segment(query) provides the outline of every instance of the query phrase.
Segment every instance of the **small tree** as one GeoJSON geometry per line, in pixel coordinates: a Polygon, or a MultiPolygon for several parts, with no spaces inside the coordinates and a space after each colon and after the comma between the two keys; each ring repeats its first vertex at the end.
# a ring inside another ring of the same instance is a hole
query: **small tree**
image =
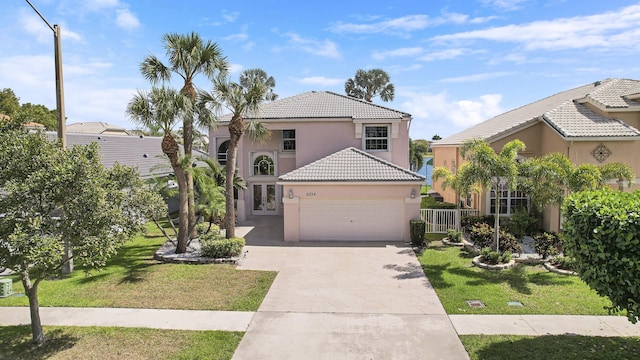
{"type": "Polygon", "coordinates": [[[637,282],[640,277],[640,212],[640,192],[628,193],[606,189],[573,193],[566,198],[562,210],[565,221],[563,228],[563,245],[567,254],[575,259],[575,269],[583,280],[601,296],[606,296],[613,302],[610,311],[616,312],[626,309],[628,320],[635,324],[640,316],[640,287],[637,282]]]}
{"type": "Polygon", "coordinates": [[[495,192],[495,220],[494,231],[495,229],[494,243],[496,251],[500,252],[499,239],[500,197],[500,188],[502,184],[506,185],[509,190],[515,190],[517,183],[517,158],[518,152],[524,151],[525,145],[521,140],[513,140],[505,144],[500,153],[496,153],[487,142],[481,139],[471,139],[464,142],[461,149],[461,155],[468,163],[464,173],[462,182],[481,185],[484,189],[490,189],[495,192]]]}
{"type": "Polygon", "coordinates": [[[0,129],[0,158],[3,165],[0,169],[0,207],[3,213],[0,219],[0,266],[9,268],[20,274],[25,291],[29,300],[33,341],[40,346],[45,340],[39,314],[38,287],[41,282],[50,276],[59,274],[66,261],[63,256],[64,240],[70,244],[74,259],[80,260],[87,270],[104,266],[107,261],[130,236],[141,230],[149,217],[158,216],[154,212],[162,211],[161,198],[148,189],[133,169],[117,165],[107,171],[100,162],[97,144],[65,150],[49,140],[42,134],[4,127],[0,129]]]}

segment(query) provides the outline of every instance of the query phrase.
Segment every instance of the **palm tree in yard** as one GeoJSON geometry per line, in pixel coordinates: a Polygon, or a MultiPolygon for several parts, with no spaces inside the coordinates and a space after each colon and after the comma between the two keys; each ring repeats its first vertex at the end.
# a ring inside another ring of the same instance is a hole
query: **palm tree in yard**
{"type": "Polygon", "coordinates": [[[184,112],[189,112],[192,104],[190,99],[173,89],[162,87],[155,87],[149,92],[139,91],[128,103],[126,112],[133,121],[148,128],[155,127],[159,128],[164,135],[161,145],[163,153],[169,158],[172,169],[175,175],[179,190],[179,226],[176,253],[182,253],[186,252],[189,239],[188,218],[187,175],[183,167],[183,160],[180,156],[178,143],[172,134],[172,130],[184,112]]]}
{"type": "Polygon", "coordinates": [[[259,82],[264,84],[267,89],[267,93],[264,99],[268,101],[273,101],[277,99],[279,95],[273,92],[273,89],[276,85],[275,79],[271,76],[268,76],[264,70],[257,68],[252,69],[247,69],[243,71],[240,75],[239,80],[240,85],[246,88],[250,87],[252,83],[259,82]]]}
{"type": "Polygon", "coordinates": [[[225,216],[226,238],[235,237],[235,208],[233,187],[237,160],[238,145],[245,132],[253,140],[257,141],[266,139],[270,133],[261,123],[255,122],[245,123],[244,116],[249,113],[257,111],[260,104],[266,100],[268,89],[262,81],[252,81],[244,85],[233,82],[226,78],[214,79],[214,85],[211,92],[201,92],[199,97],[201,106],[207,107],[217,112],[223,108],[231,112],[231,119],[228,126],[230,137],[227,155],[225,191],[226,201],[225,216]]]}
{"type": "MultiPolygon", "coordinates": [[[[211,79],[227,72],[228,64],[220,49],[216,43],[202,40],[197,33],[193,32],[185,35],[173,33],[165,34],[162,38],[162,42],[165,48],[168,63],[164,64],[159,58],[154,55],[147,56],[140,65],[140,70],[144,77],[153,84],[170,80],[173,74],[177,75],[184,81],[180,93],[195,103],[197,98],[197,91],[193,81],[197,75],[204,75],[211,79]]],[[[194,129],[194,122],[199,118],[195,112],[183,112],[183,140],[186,166],[191,163],[194,129]]],[[[187,209],[188,215],[188,231],[190,235],[196,236],[195,224],[196,222],[193,178],[190,173],[186,171],[188,205],[187,209]]],[[[202,117],[202,119],[210,119],[210,117],[202,117]]]]}
{"type": "Polygon", "coordinates": [[[508,189],[512,191],[516,189],[518,172],[518,164],[517,159],[518,153],[525,150],[525,144],[519,140],[513,140],[505,144],[500,153],[496,153],[487,142],[481,139],[471,139],[464,142],[461,148],[461,155],[468,163],[465,167],[464,173],[459,175],[463,184],[476,184],[481,186],[486,189],[490,189],[495,192],[495,242],[496,251],[499,251],[499,234],[500,202],[501,184],[506,185],[508,189]]]}
{"type": "Polygon", "coordinates": [[[348,79],[345,84],[345,92],[348,96],[372,102],[372,97],[379,96],[381,100],[386,102],[394,100],[394,85],[390,83],[390,77],[383,69],[375,69],[365,70],[359,69],[353,78],[348,79]]]}

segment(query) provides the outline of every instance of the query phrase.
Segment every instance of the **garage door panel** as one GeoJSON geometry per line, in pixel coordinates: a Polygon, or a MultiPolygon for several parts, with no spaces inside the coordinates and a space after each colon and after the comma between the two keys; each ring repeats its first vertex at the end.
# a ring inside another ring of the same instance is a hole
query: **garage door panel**
{"type": "Polygon", "coordinates": [[[348,240],[371,241],[402,241],[403,227],[403,202],[399,199],[330,199],[314,198],[312,199],[302,199],[300,206],[300,240],[348,240]]]}

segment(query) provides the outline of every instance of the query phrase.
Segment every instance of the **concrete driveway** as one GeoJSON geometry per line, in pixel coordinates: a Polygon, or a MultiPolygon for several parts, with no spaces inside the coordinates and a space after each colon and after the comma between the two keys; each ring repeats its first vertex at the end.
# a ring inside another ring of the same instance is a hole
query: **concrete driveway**
{"type": "Polygon", "coordinates": [[[278,239],[282,218],[253,218],[247,227],[239,227],[239,233],[246,236],[248,253],[238,269],[275,270],[279,272],[271,288],[251,323],[232,359],[469,359],[454,328],[410,248],[400,243],[382,243],[342,242],[288,244],[278,239]]]}

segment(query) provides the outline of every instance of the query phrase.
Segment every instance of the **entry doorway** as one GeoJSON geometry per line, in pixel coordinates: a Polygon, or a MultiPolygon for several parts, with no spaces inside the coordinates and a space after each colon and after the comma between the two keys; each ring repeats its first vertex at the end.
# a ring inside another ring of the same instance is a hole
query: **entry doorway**
{"type": "Polygon", "coordinates": [[[252,205],[252,215],[277,215],[277,203],[278,203],[276,194],[277,192],[277,188],[276,184],[252,184],[252,194],[253,198],[252,205]]]}

